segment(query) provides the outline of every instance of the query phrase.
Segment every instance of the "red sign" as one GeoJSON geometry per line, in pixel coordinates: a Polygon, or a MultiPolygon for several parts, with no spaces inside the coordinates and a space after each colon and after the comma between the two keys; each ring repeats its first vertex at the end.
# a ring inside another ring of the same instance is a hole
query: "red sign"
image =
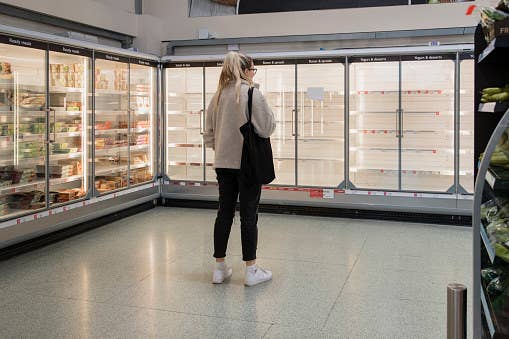
{"type": "Polygon", "coordinates": [[[310,198],[323,198],[323,189],[311,189],[310,192],[310,198]]]}

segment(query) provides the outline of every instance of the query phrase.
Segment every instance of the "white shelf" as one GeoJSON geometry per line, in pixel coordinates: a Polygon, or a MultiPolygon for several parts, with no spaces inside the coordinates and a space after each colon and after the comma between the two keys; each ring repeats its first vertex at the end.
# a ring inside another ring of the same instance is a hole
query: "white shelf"
{"type": "Polygon", "coordinates": [[[168,146],[168,148],[202,148],[202,144],[200,143],[169,143],[168,146]]]}
{"type": "Polygon", "coordinates": [[[107,153],[110,151],[114,151],[119,152],[123,151],[127,152],[129,148],[129,146],[131,151],[142,150],[149,148],[151,146],[148,144],[143,144],[139,145],[123,146],[114,147],[99,149],[96,148],[95,152],[98,153],[107,153]]]}
{"type": "Polygon", "coordinates": [[[128,90],[119,90],[101,89],[95,89],[95,94],[96,96],[101,95],[126,95],[127,97],[128,93],[128,90]]]}
{"type": "Polygon", "coordinates": [[[50,86],[50,88],[49,92],[52,93],[81,93],[85,90],[82,88],[67,87],[57,86],[50,86]]]}
{"type": "Polygon", "coordinates": [[[168,127],[168,131],[179,131],[196,130],[200,130],[200,127],[168,127]]]}
{"type": "Polygon", "coordinates": [[[95,130],[95,135],[111,134],[118,133],[127,133],[128,129],[126,128],[124,129],[113,129],[99,130],[95,130]]]}
{"type": "Polygon", "coordinates": [[[58,114],[63,114],[71,116],[78,116],[82,115],[82,111],[78,111],[70,110],[72,111],[60,110],[55,110],[55,113],[58,114]]]}
{"type": "MultiPolygon", "coordinates": [[[[185,166],[202,167],[204,163],[200,162],[183,162],[173,161],[169,161],[168,160],[167,165],[172,166],[185,166]]],[[[206,163],[206,166],[209,167],[213,167],[214,164],[212,163],[206,163]]]]}
{"type": "MultiPolygon", "coordinates": [[[[404,148],[400,150],[405,153],[434,153],[451,152],[454,150],[451,148],[445,148],[423,149],[418,149],[404,148]]],[[[371,151],[392,152],[398,152],[399,150],[397,147],[392,148],[382,147],[367,147],[351,146],[350,152],[361,151],[371,151]]]]}
{"type": "MultiPolygon", "coordinates": [[[[127,172],[128,168],[127,164],[122,166],[119,166],[111,167],[104,169],[96,169],[96,171],[95,175],[98,176],[116,173],[121,172],[127,172]]],[[[150,167],[150,163],[141,163],[137,164],[131,165],[131,170],[142,169],[140,168],[150,167]]]]}
{"type": "MultiPolygon", "coordinates": [[[[123,129],[113,129],[99,130],[95,130],[95,135],[113,134],[116,133],[127,133],[129,129],[125,128],[121,128],[123,129]]],[[[152,130],[149,128],[138,128],[134,129],[135,128],[131,129],[132,134],[133,133],[142,133],[149,132],[152,130]]]]}
{"type": "Polygon", "coordinates": [[[101,114],[120,115],[118,114],[128,115],[129,110],[100,110],[96,109],[94,112],[97,114],[101,114]]]}

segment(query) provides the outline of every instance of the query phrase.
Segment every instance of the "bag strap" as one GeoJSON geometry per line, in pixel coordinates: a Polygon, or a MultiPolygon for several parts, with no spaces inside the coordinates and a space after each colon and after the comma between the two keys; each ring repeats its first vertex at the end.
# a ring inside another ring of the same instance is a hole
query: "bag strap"
{"type": "Polygon", "coordinates": [[[252,112],[252,107],[253,93],[254,87],[250,87],[248,91],[248,120],[249,124],[251,122],[252,112]]]}

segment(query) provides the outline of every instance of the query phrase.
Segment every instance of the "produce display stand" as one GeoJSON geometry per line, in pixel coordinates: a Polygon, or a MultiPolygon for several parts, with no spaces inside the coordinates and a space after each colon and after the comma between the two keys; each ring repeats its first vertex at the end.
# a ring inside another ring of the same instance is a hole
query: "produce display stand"
{"type": "Polygon", "coordinates": [[[496,37],[489,45],[485,39],[481,26],[478,25],[475,36],[475,54],[477,62],[475,68],[475,147],[476,177],[473,219],[474,276],[473,283],[473,307],[474,313],[473,338],[509,338],[509,223],[505,222],[509,217],[506,213],[509,209],[509,159],[509,143],[506,133],[509,127],[509,106],[508,102],[494,103],[480,103],[481,91],[486,88],[495,87],[503,87],[509,83],[509,69],[505,64],[509,55],[509,37],[505,36],[496,37]]]}

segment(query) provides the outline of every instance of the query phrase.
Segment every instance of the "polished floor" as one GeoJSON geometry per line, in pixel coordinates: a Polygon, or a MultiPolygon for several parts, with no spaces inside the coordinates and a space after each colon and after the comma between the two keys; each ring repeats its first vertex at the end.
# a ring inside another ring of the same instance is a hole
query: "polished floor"
{"type": "MultiPolygon", "coordinates": [[[[254,287],[243,286],[239,222],[237,217],[230,237],[228,261],[233,265],[234,271],[231,281],[222,285],[211,285],[212,257],[212,226],[216,211],[160,207],[110,224],[58,243],[0,263],[0,338],[389,338],[422,338],[437,339],[446,337],[446,285],[452,281],[467,284],[471,296],[471,228],[408,223],[264,214],[259,215],[259,264],[273,271],[274,281],[254,287]]],[[[470,324],[471,310],[469,306],[468,318],[470,324]]]]}

